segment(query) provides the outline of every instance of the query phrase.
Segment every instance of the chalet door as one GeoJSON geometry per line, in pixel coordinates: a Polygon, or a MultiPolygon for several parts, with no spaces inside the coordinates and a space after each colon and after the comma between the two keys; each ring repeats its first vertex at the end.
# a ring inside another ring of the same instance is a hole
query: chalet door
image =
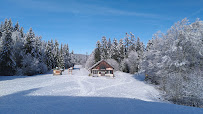
{"type": "Polygon", "coordinates": [[[105,76],[105,71],[101,71],[101,76],[105,76]]]}

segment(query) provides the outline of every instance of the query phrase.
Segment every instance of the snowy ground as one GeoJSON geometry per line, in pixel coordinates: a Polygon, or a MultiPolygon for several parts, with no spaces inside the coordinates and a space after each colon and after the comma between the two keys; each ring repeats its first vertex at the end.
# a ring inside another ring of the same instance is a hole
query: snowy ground
{"type": "Polygon", "coordinates": [[[76,68],[73,72],[73,75],[69,75],[66,70],[62,76],[54,76],[51,74],[32,76],[9,76],[11,77],[1,76],[0,79],[0,113],[84,113],[102,113],[100,114],[109,113],[109,114],[116,113],[203,113],[203,109],[177,105],[161,102],[159,93],[153,86],[146,84],[139,78],[135,76],[128,74],[120,72],[115,73],[116,78],[104,77],[88,77],[88,71],[82,68],[80,70],[76,68]]]}

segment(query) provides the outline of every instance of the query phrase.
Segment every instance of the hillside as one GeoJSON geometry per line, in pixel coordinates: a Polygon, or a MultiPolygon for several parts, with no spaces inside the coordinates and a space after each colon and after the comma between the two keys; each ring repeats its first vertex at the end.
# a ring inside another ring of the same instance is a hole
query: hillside
{"type": "Polygon", "coordinates": [[[112,114],[113,113],[143,113],[196,113],[203,113],[203,109],[191,107],[172,104],[161,101],[160,93],[151,85],[149,85],[142,81],[141,76],[131,75],[126,73],[118,72],[115,73],[116,77],[115,78],[105,77],[88,77],[88,71],[82,68],[73,71],[73,75],[68,75],[67,69],[62,76],[52,76],[51,72],[50,74],[31,76],[10,76],[8,77],[4,76],[0,77],[0,113],[54,113],[102,113],[100,114],[108,113],[112,114]]]}

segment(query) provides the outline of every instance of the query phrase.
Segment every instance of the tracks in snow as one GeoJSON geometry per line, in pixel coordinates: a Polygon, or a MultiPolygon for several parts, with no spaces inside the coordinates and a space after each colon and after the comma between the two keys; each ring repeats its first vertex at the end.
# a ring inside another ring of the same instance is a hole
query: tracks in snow
{"type": "Polygon", "coordinates": [[[117,97],[130,98],[134,98],[149,101],[158,101],[160,97],[159,92],[152,86],[144,83],[144,82],[137,80],[130,74],[125,73],[121,72],[116,72],[116,76],[115,78],[103,77],[89,77],[88,75],[89,71],[88,73],[85,69],[81,68],[80,70],[75,70],[74,69],[72,78],[73,77],[78,86],[78,88],[76,88],[80,91],[75,95],[78,96],[89,96],[108,97],[117,97]]]}
{"type": "Polygon", "coordinates": [[[38,88],[27,95],[31,96],[82,96],[109,97],[130,98],[134,98],[147,101],[157,101],[160,96],[159,97],[159,92],[152,86],[144,83],[144,82],[137,80],[130,74],[125,73],[121,72],[115,72],[115,78],[103,77],[89,77],[88,74],[89,72],[85,69],[81,68],[79,71],[79,69],[73,70],[73,75],[68,74],[68,71],[66,70],[63,75],[59,76],[53,76],[50,74],[48,74],[37,76],[21,78],[17,78],[13,80],[1,81],[0,84],[1,91],[0,96],[4,96],[10,94],[11,94],[18,92],[23,91],[38,88]],[[16,88],[13,88],[13,85],[16,85],[16,88]]]}

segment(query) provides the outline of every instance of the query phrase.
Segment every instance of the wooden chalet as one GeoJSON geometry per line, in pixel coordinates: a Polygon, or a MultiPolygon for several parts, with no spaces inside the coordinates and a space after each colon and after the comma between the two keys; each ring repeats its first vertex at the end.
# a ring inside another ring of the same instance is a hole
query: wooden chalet
{"type": "Polygon", "coordinates": [[[98,62],[92,66],[89,70],[91,71],[91,75],[94,76],[114,76],[114,71],[113,73],[114,68],[104,60],[102,60],[98,62]]]}

